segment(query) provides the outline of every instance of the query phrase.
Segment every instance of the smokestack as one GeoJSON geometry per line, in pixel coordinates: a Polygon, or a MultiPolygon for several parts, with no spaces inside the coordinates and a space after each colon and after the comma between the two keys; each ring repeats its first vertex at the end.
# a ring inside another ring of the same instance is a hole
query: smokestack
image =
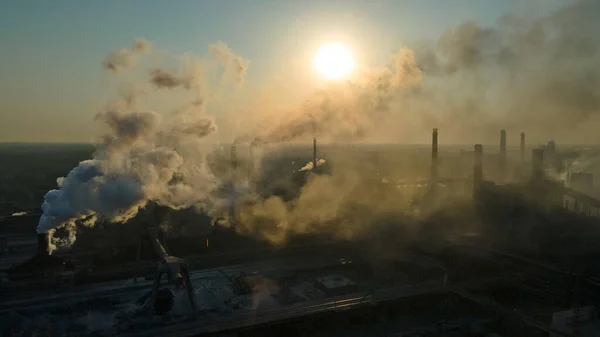
{"type": "Polygon", "coordinates": [[[38,233],[37,236],[38,246],[37,251],[37,255],[40,257],[46,257],[49,255],[48,248],[48,234],[46,233],[38,233]]]}
{"type": "Polygon", "coordinates": [[[506,161],[506,130],[502,129],[500,133],[500,148],[499,165],[501,172],[501,179],[505,179],[506,161]]]}
{"type": "Polygon", "coordinates": [[[481,144],[476,144],[474,147],[474,162],[473,185],[473,191],[475,195],[480,188],[483,177],[483,148],[481,144]]]}
{"type": "Polygon", "coordinates": [[[525,133],[523,132],[521,132],[520,139],[520,148],[521,160],[521,164],[523,164],[525,159],[525,133]]]}
{"type": "Polygon", "coordinates": [[[537,148],[532,150],[532,180],[539,181],[543,179],[544,173],[543,167],[544,165],[544,149],[542,148],[537,148]]]}
{"type": "Polygon", "coordinates": [[[313,170],[316,170],[317,168],[317,141],[315,136],[313,139],[313,170]]]}
{"type": "Polygon", "coordinates": [[[431,173],[431,188],[434,189],[437,187],[438,179],[438,129],[434,127],[432,135],[432,150],[431,173]]]}

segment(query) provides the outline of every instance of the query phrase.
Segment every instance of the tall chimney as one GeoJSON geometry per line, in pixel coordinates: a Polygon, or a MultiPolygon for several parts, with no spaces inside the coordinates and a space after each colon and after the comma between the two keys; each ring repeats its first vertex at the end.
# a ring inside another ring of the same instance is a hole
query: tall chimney
{"type": "Polygon", "coordinates": [[[473,184],[473,191],[475,195],[480,188],[483,177],[483,148],[481,144],[476,144],[474,147],[474,161],[473,184]]]}
{"type": "Polygon", "coordinates": [[[317,141],[315,136],[313,139],[313,170],[316,170],[317,166],[317,141]]]}
{"type": "Polygon", "coordinates": [[[431,188],[434,189],[437,187],[438,179],[438,129],[434,127],[432,135],[432,150],[431,173],[431,188]]]}
{"type": "Polygon", "coordinates": [[[535,181],[539,181],[543,179],[544,173],[544,168],[543,170],[544,162],[544,149],[542,148],[537,148],[532,150],[532,179],[535,181]]]}
{"type": "Polygon", "coordinates": [[[499,165],[501,172],[501,179],[505,179],[506,163],[506,130],[502,129],[500,133],[500,148],[499,165]]]}

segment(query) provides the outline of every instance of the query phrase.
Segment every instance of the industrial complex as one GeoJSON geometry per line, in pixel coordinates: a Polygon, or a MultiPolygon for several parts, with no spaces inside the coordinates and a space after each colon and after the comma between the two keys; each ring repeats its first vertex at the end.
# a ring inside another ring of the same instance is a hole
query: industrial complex
{"type": "Polygon", "coordinates": [[[33,232],[37,214],[4,219],[0,247],[3,271],[0,289],[0,335],[83,336],[495,336],[600,336],[600,270],[596,263],[600,245],[600,201],[593,194],[594,175],[588,172],[570,172],[563,167],[572,154],[560,151],[554,142],[528,149],[524,132],[520,134],[520,146],[512,152],[507,146],[508,133],[501,129],[499,148],[475,144],[472,149],[441,152],[438,142],[444,135],[433,128],[430,160],[428,156],[425,176],[400,177],[380,172],[363,180],[386,198],[398,196],[410,201],[403,211],[386,220],[373,219],[369,231],[343,238],[326,232],[291,233],[281,245],[243,230],[238,212],[244,191],[238,186],[243,179],[247,190],[259,190],[255,199],[277,194],[286,200],[294,200],[296,192],[315,175],[336,175],[329,165],[335,159],[320,160],[317,155],[317,139],[313,139],[313,153],[307,168],[293,172],[292,182],[298,186],[280,192],[277,185],[265,187],[254,162],[259,145],[248,144],[248,155],[239,157],[240,145],[230,147],[230,169],[238,175],[224,191],[233,197],[227,225],[190,209],[173,214],[165,207],[152,203],[127,225],[102,223],[93,228],[82,228],[73,249],[48,254],[48,236],[33,232]],[[167,230],[161,225],[168,221],[171,225],[167,230]]]}

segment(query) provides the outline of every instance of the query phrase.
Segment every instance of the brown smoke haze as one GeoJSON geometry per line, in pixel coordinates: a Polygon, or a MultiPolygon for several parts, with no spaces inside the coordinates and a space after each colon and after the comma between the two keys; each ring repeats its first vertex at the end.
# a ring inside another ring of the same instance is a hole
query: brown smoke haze
{"type": "MultiPolygon", "coordinates": [[[[302,159],[288,170],[289,179],[267,174],[268,164],[260,167],[265,177],[261,183],[274,186],[280,183],[295,196],[291,198],[253,189],[252,180],[227,166],[229,155],[214,155],[209,136],[217,132],[216,117],[208,109],[214,87],[242,84],[250,62],[235,54],[224,42],[209,45],[207,56],[185,61],[176,69],[153,65],[147,69],[141,94],[133,91],[110,103],[96,117],[107,129],[92,160],[83,162],[58,183],[58,190],[47,192],[38,231],[45,232],[61,227],[75,228],[95,216],[125,223],[150,202],[178,209],[194,207],[243,233],[253,234],[277,243],[284,242],[290,233],[323,232],[346,238],[359,235],[385,220],[414,218],[431,211],[417,205],[427,195],[421,186],[400,186],[400,179],[416,180],[428,177],[429,157],[406,153],[400,158],[364,153],[337,152],[322,156],[331,174],[318,175],[307,169],[299,172],[306,160],[302,159]],[[142,109],[140,104],[151,94],[175,95],[183,91],[189,94],[188,99],[170,110],[159,113],[142,109]],[[292,179],[303,180],[297,189],[292,179]],[[214,84],[214,72],[220,74],[214,84]]],[[[346,81],[332,83],[314,93],[300,105],[283,111],[256,105],[244,107],[247,114],[239,117],[243,122],[232,138],[240,151],[250,145],[261,145],[268,154],[275,146],[307,140],[315,136],[322,142],[342,143],[390,141],[401,142],[428,135],[431,127],[440,127],[444,143],[496,143],[498,129],[525,131],[530,139],[555,138],[588,143],[598,140],[595,132],[580,133],[586,126],[599,120],[600,86],[599,21],[600,1],[580,0],[569,4],[545,17],[532,19],[516,14],[503,17],[493,27],[483,27],[472,21],[449,29],[434,41],[420,41],[410,48],[401,48],[384,66],[360,70],[346,81]]],[[[150,53],[150,44],[139,39],[132,48],[112,52],[102,65],[116,76],[122,70],[135,67],[139,58],[150,53]]],[[[471,166],[459,157],[455,166],[448,165],[448,175],[465,175],[471,166]]],[[[448,196],[448,200],[457,200],[457,196],[448,196]]]]}
{"type": "Polygon", "coordinates": [[[134,66],[139,56],[148,53],[152,48],[151,44],[147,41],[143,39],[137,39],[134,43],[131,48],[123,48],[119,50],[115,50],[108,55],[103,62],[104,68],[110,71],[117,73],[120,71],[128,69],[134,66]]]}
{"type": "Polygon", "coordinates": [[[423,44],[417,52],[418,64],[431,78],[431,82],[439,83],[447,90],[435,90],[430,87],[421,92],[432,102],[445,105],[446,109],[430,112],[429,118],[447,132],[458,130],[497,130],[501,128],[524,131],[534,139],[560,137],[572,142],[593,143],[599,139],[592,133],[580,134],[586,124],[598,121],[600,91],[599,52],[600,41],[596,32],[600,26],[597,15],[600,10],[600,3],[593,0],[574,1],[545,17],[530,20],[516,13],[502,17],[494,27],[483,27],[474,22],[467,22],[448,30],[436,41],[423,44]]]}
{"type": "Polygon", "coordinates": [[[600,122],[598,115],[600,62],[597,13],[600,5],[594,0],[581,0],[572,2],[544,17],[534,18],[519,13],[503,16],[492,26],[486,27],[470,21],[448,29],[436,39],[418,41],[392,55],[389,64],[371,69],[363,69],[343,83],[333,83],[316,92],[300,106],[268,112],[269,107],[256,107],[250,110],[255,121],[258,116],[263,115],[258,132],[243,129],[241,133],[260,134],[265,142],[304,140],[313,133],[312,123],[316,121],[317,135],[325,141],[408,142],[423,141],[422,135],[435,126],[443,129],[448,143],[495,143],[498,129],[506,129],[517,134],[522,131],[526,132],[530,140],[543,141],[555,137],[566,143],[592,143],[599,140],[590,123],[600,122]]]}

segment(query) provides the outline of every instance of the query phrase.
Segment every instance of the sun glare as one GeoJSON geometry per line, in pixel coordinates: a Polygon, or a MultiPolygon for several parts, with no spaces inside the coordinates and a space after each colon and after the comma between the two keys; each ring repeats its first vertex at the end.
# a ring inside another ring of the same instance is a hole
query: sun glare
{"type": "Polygon", "coordinates": [[[352,56],[348,49],[342,43],[328,43],[321,46],[317,52],[314,60],[316,69],[319,73],[328,79],[340,79],[349,75],[352,71],[354,67],[352,56]]]}

